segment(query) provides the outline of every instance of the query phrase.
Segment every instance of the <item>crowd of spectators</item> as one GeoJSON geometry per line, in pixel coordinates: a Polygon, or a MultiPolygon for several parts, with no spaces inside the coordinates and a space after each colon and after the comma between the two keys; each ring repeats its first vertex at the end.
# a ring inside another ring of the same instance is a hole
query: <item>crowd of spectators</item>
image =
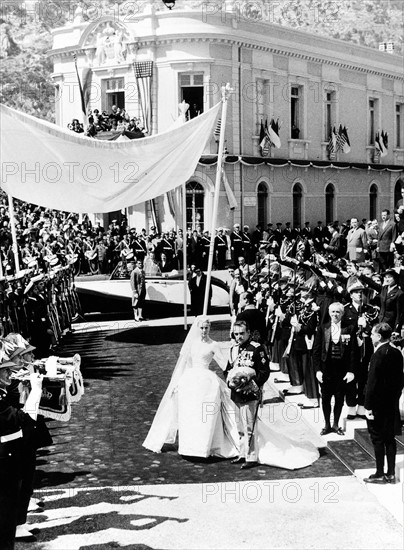
{"type": "Polygon", "coordinates": [[[113,105],[109,113],[105,110],[100,113],[99,109],[90,110],[88,113],[86,128],[76,117],[72,122],[68,124],[68,129],[77,133],[83,133],[87,136],[91,137],[95,137],[101,132],[118,132],[125,131],[134,133],[141,137],[147,134],[140,119],[135,117],[131,117],[125,109],[113,105]]]}

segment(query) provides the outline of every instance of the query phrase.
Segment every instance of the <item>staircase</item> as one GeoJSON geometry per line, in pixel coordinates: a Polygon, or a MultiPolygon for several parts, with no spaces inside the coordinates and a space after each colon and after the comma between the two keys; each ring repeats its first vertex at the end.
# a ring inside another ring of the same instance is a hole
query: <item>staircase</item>
{"type": "MultiPolygon", "coordinates": [[[[367,428],[362,427],[354,429],[354,435],[353,439],[348,439],[337,441],[328,441],[327,446],[340,461],[354,474],[356,470],[370,469],[375,470],[375,459],[373,447],[367,428]]],[[[397,455],[403,455],[404,455],[404,443],[403,436],[396,437],[397,445],[397,455]]],[[[397,463],[400,464],[400,457],[398,456],[397,463]]]]}
{"type": "MultiPolygon", "coordinates": [[[[303,421],[312,428],[313,436],[313,443],[318,442],[317,447],[327,447],[362,484],[364,478],[375,472],[375,460],[373,446],[368,433],[366,421],[358,418],[350,421],[346,420],[347,412],[345,407],[342,413],[340,425],[344,426],[345,436],[340,436],[334,433],[323,436],[318,435],[324,425],[324,419],[320,408],[304,410],[299,408],[298,404],[304,401],[304,396],[284,396],[282,391],[288,387],[288,383],[275,383],[276,378],[280,378],[278,373],[271,373],[268,383],[274,393],[287,403],[296,406],[303,421]]],[[[380,485],[374,484],[364,484],[369,491],[395,518],[400,524],[404,524],[403,502],[404,478],[404,436],[396,436],[397,446],[396,473],[397,483],[380,485]]]]}

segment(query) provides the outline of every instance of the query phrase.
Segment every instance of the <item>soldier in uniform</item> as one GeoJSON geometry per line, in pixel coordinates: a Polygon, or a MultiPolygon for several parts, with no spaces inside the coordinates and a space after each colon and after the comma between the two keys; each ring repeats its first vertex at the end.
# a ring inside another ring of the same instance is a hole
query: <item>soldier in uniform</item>
{"type": "Polygon", "coordinates": [[[159,247],[159,253],[160,255],[163,251],[166,255],[166,257],[169,262],[172,262],[174,257],[175,251],[175,246],[174,241],[170,238],[169,233],[164,233],[160,243],[159,244],[158,249],[159,247]]]}
{"type": "Polygon", "coordinates": [[[133,240],[132,243],[132,249],[135,256],[137,260],[139,260],[143,262],[147,253],[147,246],[146,242],[142,237],[141,235],[135,235],[133,240]]]}
{"type": "Polygon", "coordinates": [[[240,452],[239,457],[233,460],[232,463],[242,463],[241,469],[248,469],[257,465],[257,439],[254,429],[260,400],[261,388],[269,377],[269,361],[264,347],[256,342],[252,341],[250,331],[246,322],[242,320],[234,322],[233,333],[236,342],[236,346],[230,350],[230,358],[225,373],[226,379],[230,370],[234,367],[243,367],[247,366],[254,369],[255,373],[246,389],[231,390],[231,398],[235,403],[237,410],[237,421],[240,438],[240,452]]]}
{"type": "Polygon", "coordinates": [[[36,358],[48,357],[49,351],[52,341],[51,340],[52,331],[48,313],[46,300],[40,292],[40,288],[38,284],[43,278],[43,274],[32,277],[24,291],[28,296],[26,304],[27,320],[32,345],[36,347],[36,358]]]}
{"type": "Polygon", "coordinates": [[[240,224],[234,224],[233,231],[230,235],[231,248],[232,258],[233,262],[237,265],[237,260],[239,256],[243,256],[244,254],[243,238],[240,229],[240,224]]]}
{"type": "Polygon", "coordinates": [[[254,252],[253,245],[249,231],[249,226],[244,224],[243,229],[242,236],[244,252],[244,255],[248,264],[250,264],[254,263],[255,257],[254,252]]]}
{"type": "Polygon", "coordinates": [[[364,303],[364,292],[365,288],[359,280],[346,288],[352,301],[345,305],[344,314],[342,320],[344,326],[354,326],[356,331],[359,352],[356,365],[356,375],[354,380],[346,385],[346,402],[348,409],[347,419],[352,420],[357,417],[366,418],[364,406],[365,390],[369,361],[373,352],[373,348],[370,336],[372,325],[376,323],[378,318],[379,308],[364,303]]]}
{"type": "Polygon", "coordinates": [[[210,246],[210,239],[209,232],[205,231],[201,237],[200,243],[202,248],[202,257],[200,261],[201,267],[202,269],[206,271],[208,267],[209,256],[210,246]]]}
{"type": "Polygon", "coordinates": [[[225,269],[226,265],[226,255],[228,246],[227,239],[225,235],[222,227],[220,227],[217,234],[215,238],[215,249],[216,265],[219,270],[225,269]]]}
{"type": "MultiPolygon", "coordinates": [[[[35,427],[42,387],[42,377],[34,372],[31,376],[31,391],[23,410],[15,408],[7,394],[7,389],[11,382],[12,369],[16,367],[15,363],[11,362],[3,350],[0,365],[0,541],[2,550],[13,550],[14,546],[17,520],[18,508],[23,474],[22,467],[22,459],[24,451],[23,440],[23,432],[32,431],[35,427]]],[[[36,540],[32,535],[29,540],[36,540]]]]}
{"type": "Polygon", "coordinates": [[[290,337],[291,341],[290,352],[287,362],[291,388],[284,390],[284,395],[297,395],[303,392],[310,401],[311,405],[305,405],[301,404],[302,408],[318,407],[318,400],[319,396],[318,387],[312,361],[311,352],[314,340],[314,336],[318,322],[318,313],[319,308],[314,301],[315,296],[312,288],[308,286],[301,287],[300,299],[289,310],[288,315],[292,329],[290,337]]]}

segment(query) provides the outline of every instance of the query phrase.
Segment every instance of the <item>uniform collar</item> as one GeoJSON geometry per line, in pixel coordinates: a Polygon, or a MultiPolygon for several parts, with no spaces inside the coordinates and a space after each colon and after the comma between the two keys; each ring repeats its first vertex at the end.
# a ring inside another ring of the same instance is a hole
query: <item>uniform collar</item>
{"type": "Polygon", "coordinates": [[[244,343],[239,345],[239,349],[241,350],[247,347],[251,342],[251,338],[250,338],[244,343]]]}

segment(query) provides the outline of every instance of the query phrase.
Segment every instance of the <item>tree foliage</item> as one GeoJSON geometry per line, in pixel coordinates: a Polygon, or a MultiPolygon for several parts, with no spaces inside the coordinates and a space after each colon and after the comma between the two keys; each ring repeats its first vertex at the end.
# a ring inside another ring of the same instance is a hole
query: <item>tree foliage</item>
{"type": "MultiPolygon", "coordinates": [[[[0,53],[0,101],[19,110],[50,121],[54,120],[54,89],[51,76],[53,70],[52,62],[46,54],[52,47],[51,29],[64,25],[74,17],[74,12],[79,2],[72,0],[38,0],[34,2],[6,2],[1,6],[0,17],[0,37],[8,37],[8,50],[7,55],[0,53]]],[[[394,41],[396,54],[403,55],[403,0],[317,0],[278,0],[274,2],[262,0],[271,13],[269,20],[274,23],[378,49],[379,42],[394,41]]],[[[99,6],[107,5],[122,4],[123,0],[99,0],[99,6]]]]}

